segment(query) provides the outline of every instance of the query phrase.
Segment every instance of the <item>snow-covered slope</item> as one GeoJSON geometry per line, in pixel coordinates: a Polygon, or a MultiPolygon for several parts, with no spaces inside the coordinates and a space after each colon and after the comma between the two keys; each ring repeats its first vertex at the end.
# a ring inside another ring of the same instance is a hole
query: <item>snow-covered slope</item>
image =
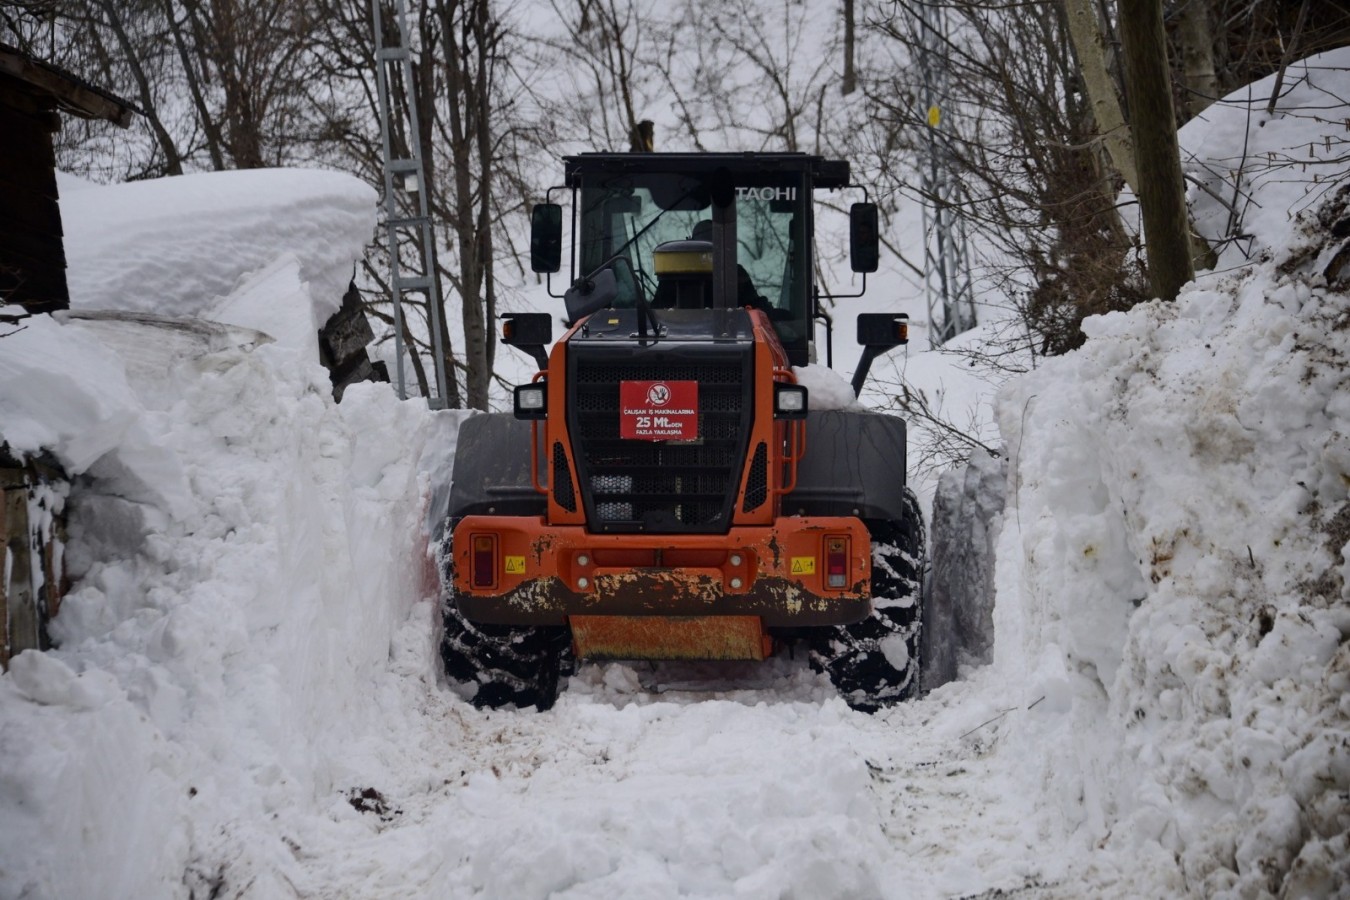
{"type": "MultiPolygon", "coordinates": [[[[1343,140],[1342,117],[1325,110],[1329,97],[1346,97],[1350,50],[1290,68],[1275,116],[1258,114],[1274,86],[1271,78],[1210,111],[1181,135],[1214,195],[1246,198],[1245,240],[1225,247],[1217,271],[1201,277],[1172,304],[1154,303],[1086,322],[1086,347],[1010,385],[999,402],[999,422],[1013,460],[995,614],[997,668],[1027,674],[1021,689],[1027,703],[1044,697],[1035,714],[1015,720],[1009,742],[1042,747],[1041,775],[1081,827],[1076,839],[1183,876],[1167,884],[1212,896],[1318,896],[1350,890],[1350,543],[1350,300],[1344,273],[1328,267],[1350,234],[1350,183],[1328,147],[1343,140]],[[1301,174],[1282,159],[1309,154],[1312,169],[1301,174]],[[1235,162],[1249,126],[1251,155],[1242,167],[1235,162]]],[[[1227,220],[1228,210],[1197,191],[1197,218],[1212,227],[1227,220]]]]}

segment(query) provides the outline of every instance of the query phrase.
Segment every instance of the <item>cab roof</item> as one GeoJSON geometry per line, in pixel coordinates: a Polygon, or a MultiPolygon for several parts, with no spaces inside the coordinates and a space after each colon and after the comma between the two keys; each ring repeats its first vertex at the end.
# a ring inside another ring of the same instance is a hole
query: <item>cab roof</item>
{"type": "Polygon", "coordinates": [[[804,173],[810,175],[813,186],[819,188],[841,188],[849,185],[849,163],[845,160],[834,160],[802,153],[661,153],[632,152],[628,153],[587,153],[563,158],[566,187],[579,187],[581,176],[599,174],[658,174],[671,172],[701,175],[722,171],[733,174],[804,173]]]}

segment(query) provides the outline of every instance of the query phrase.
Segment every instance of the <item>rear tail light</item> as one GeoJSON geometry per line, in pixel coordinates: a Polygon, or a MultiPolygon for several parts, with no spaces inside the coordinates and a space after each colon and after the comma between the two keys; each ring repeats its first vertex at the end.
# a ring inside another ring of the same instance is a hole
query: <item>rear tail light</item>
{"type": "Polygon", "coordinates": [[[491,535],[473,535],[472,540],[472,583],[474,587],[489,588],[495,586],[496,576],[496,537],[491,535]]]}
{"type": "Polygon", "coordinates": [[[848,539],[844,537],[827,537],[825,542],[826,546],[825,560],[826,586],[831,589],[842,589],[846,587],[848,582],[848,539]]]}

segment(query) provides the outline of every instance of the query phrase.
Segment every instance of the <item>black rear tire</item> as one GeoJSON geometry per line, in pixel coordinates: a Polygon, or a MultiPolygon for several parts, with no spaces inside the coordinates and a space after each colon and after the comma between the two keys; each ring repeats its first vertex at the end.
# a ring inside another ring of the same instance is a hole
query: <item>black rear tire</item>
{"type": "Polygon", "coordinates": [[[819,630],[809,641],[809,656],[812,667],[827,674],[846,703],[855,710],[871,713],[919,695],[920,641],[923,618],[923,579],[925,563],[925,539],[921,513],[913,493],[906,490],[904,515],[900,520],[866,521],[872,540],[872,613],[857,623],[819,630]]]}
{"type": "Polygon", "coordinates": [[[544,712],[555,704],[564,679],[574,671],[575,663],[571,651],[570,631],[566,628],[526,627],[472,623],[461,614],[455,599],[453,559],[450,546],[454,522],[450,522],[441,549],[443,635],[441,645],[441,656],[447,679],[461,686],[463,695],[477,708],[532,707],[544,712]]]}

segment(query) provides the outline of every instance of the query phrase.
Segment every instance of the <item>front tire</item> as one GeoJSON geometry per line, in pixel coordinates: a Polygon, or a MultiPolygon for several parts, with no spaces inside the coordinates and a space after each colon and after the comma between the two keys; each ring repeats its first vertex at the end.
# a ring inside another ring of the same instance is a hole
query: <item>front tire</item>
{"type": "Polygon", "coordinates": [[[569,629],[565,628],[523,627],[474,623],[464,618],[456,602],[451,536],[454,525],[451,521],[441,551],[443,634],[440,653],[447,678],[461,687],[460,691],[476,708],[531,707],[543,712],[555,704],[563,681],[574,669],[569,629]]]}
{"type": "Polygon", "coordinates": [[[906,491],[904,515],[900,520],[873,520],[866,523],[872,538],[872,613],[857,623],[825,629],[811,638],[808,655],[813,668],[826,673],[849,707],[869,714],[918,695],[920,670],[920,640],[923,621],[922,585],[925,561],[925,541],[921,513],[912,492],[906,491]]]}

